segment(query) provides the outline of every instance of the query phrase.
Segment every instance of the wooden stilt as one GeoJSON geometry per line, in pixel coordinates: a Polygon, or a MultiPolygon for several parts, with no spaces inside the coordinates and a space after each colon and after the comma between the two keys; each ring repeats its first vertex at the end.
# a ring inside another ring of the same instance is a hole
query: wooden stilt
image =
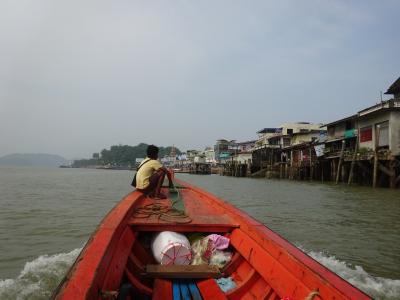
{"type": "Polygon", "coordinates": [[[348,181],[348,185],[351,185],[353,178],[354,167],[357,156],[358,148],[358,140],[357,140],[354,153],[352,159],[350,170],[348,181]]]}
{"type": "Polygon", "coordinates": [[[393,159],[391,159],[389,164],[390,174],[391,172],[389,180],[390,188],[395,188],[396,186],[396,174],[395,169],[396,161],[393,159]]]}
{"type": "Polygon", "coordinates": [[[321,164],[321,180],[323,184],[324,181],[324,162],[322,159],[321,164]]]}
{"type": "Polygon", "coordinates": [[[400,184],[400,175],[396,178],[395,183],[396,186],[399,182],[400,184]]]}
{"type": "Polygon", "coordinates": [[[301,172],[302,166],[302,162],[301,160],[297,169],[297,175],[298,179],[301,179],[301,172]]]}
{"type": "Polygon", "coordinates": [[[313,179],[313,172],[312,157],[312,146],[310,145],[309,153],[310,169],[310,181],[314,180],[313,179]]]}
{"type": "Polygon", "coordinates": [[[379,131],[380,127],[378,124],[375,129],[375,143],[374,156],[373,175],[373,188],[376,188],[377,184],[378,163],[378,154],[379,136],[379,131]]]}
{"type": "Polygon", "coordinates": [[[290,174],[289,175],[289,179],[293,180],[293,175],[294,177],[293,170],[293,150],[291,150],[290,166],[290,171],[289,169],[290,174]]]}
{"type": "Polygon", "coordinates": [[[338,184],[340,175],[341,173],[341,169],[343,157],[345,146],[345,140],[343,140],[342,143],[341,151],[336,174],[336,179],[335,183],[338,184]]]}
{"type": "Polygon", "coordinates": [[[285,165],[285,179],[289,178],[288,177],[288,162],[286,162],[285,165]]]}
{"type": "Polygon", "coordinates": [[[374,154],[374,158],[373,171],[373,188],[376,188],[377,181],[378,165],[378,156],[377,149],[374,154]]]}
{"type": "Polygon", "coordinates": [[[348,173],[346,164],[343,160],[341,170],[341,182],[347,182],[347,173],[348,173]]]}

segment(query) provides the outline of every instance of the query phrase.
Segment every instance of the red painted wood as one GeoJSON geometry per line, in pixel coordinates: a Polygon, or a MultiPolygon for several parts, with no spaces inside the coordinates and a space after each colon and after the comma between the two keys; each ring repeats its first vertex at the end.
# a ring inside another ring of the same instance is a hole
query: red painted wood
{"type": "Polygon", "coordinates": [[[242,261],[237,267],[232,274],[232,276],[237,283],[239,284],[244,281],[247,276],[253,271],[254,271],[254,268],[249,264],[247,260],[243,259],[242,261]]]}
{"type": "Polygon", "coordinates": [[[136,242],[133,246],[132,253],[141,261],[143,265],[149,264],[156,263],[156,262],[150,250],[151,249],[145,249],[141,243],[140,242],[136,242]]]}
{"type": "Polygon", "coordinates": [[[126,227],[122,235],[120,240],[118,241],[118,245],[113,254],[112,260],[107,270],[107,274],[104,282],[102,286],[102,291],[119,290],[120,284],[127,261],[135,238],[133,232],[130,227],[126,227]]]}
{"type": "Polygon", "coordinates": [[[214,279],[206,279],[208,280],[197,281],[197,286],[200,292],[203,299],[216,300],[226,300],[227,298],[226,296],[222,291],[217,284],[214,279]]]}
{"type": "MultiPolygon", "coordinates": [[[[324,299],[371,299],[369,297],[295,247],[277,234],[235,207],[202,190],[179,181],[178,182],[188,188],[180,191],[188,213],[193,221],[189,224],[172,224],[154,217],[147,219],[132,217],[136,208],[150,201],[137,192],[133,192],[122,200],[104,219],[90,239],[66,277],[55,293],[53,299],[98,299],[99,291],[107,289],[117,289],[121,280],[121,270],[125,269],[126,276],[139,290],[148,295],[152,293],[149,280],[140,277],[140,268],[153,260],[148,249],[144,249],[135,239],[135,234],[140,230],[155,231],[159,230],[232,232],[230,236],[232,244],[240,254],[227,269],[237,281],[239,287],[236,292],[231,292],[231,298],[256,299],[279,299],[279,297],[290,296],[296,299],[303,299],[309,292],[318,289],[324,299]]],[[[221,291],[213,279],[198,281],[199,289],[204,299],[227,299],[226,295],[221,291]]],[[[153,297],[170,300],[166,287],[169,283],[155,280],[153,297]]]]}
{"type": "Polygon", "coordinates": [[[242,262],[243,261],[243,257],[237,252],[236,252],[231,259],[231,260],[222,270],[225,276],[228,276],[234,272],[242,262]]]}
{"type": "Polygon", "coordinates": [[[152,300],[171,300],[172,298],[172,284],[170,280],[159,279],[155,279],[157,280],[154,280],[153,293],[152,300]]]}
{"type": "Polygon", "coordinates": [[[251,288],[257,281],[260,277],[260,275],[253,269],[252,269],[244,280],[238,285],[233,289],[227,292],[226,294],[228,298],[234,300],[238,300],[242,298],[251,288]]]}
{"type": "Polygon", "coordinates": [[[272,289],[265,280],[261,277],[258,280],[252,287],[248,292],[252,297],[252,299],[264,299],[273,291],[272,289]]]}
{"type": "Polygon", "coordinates": [[[205,202],[224,211],[226,215],[230,216],[245,234],[249,236],[270,253],[273,258],[279,261],[279,257],[285,257],[283,265],[288,268],[288,272],[293,273],[295,277],[300,278],[310,291],[318,288],[325,299],[332,299],[331,295],[339,294],[340,296],[336,299],[372,299],[370,297],[313,259],[286,240],[274,232],[239,209],[209,193],[180,180],[175,180],[180,184],[198,194],[200,199],[205,199],[205,202]]]}
{"type": "Polygon", "coordinates": [[[296,299],[304,299],[309,294],[309,290],[301,281],[296,279],[284,266],[279,263],[260,246],[256,242],[246,235],[239,229],[236,229],[231,236],[231,243],[249,263],[255,269],[259,272],[280,297],[290,296],[296,299]]]}
{"type": "Polygon", "coordinates": [[[145,266],[139,258],[137,258],[132,252],[129,256],[128,260],[128,264],[127,266],[128,268],[131,272],[142,273],[145,271],[145,266]]]}
{"type": "Polygon", "coordinates": [[[142,293],[146,295],[152,295],[153,291],[154,290],[150,288],[141,282],[139,278],[138,278],[127,269],[125,269],[125,273],[129,281],[135,289],[142,293]]]}
{"type": "MultiPolygon", "coordinates": [[[[133,226],[136,231],[160,231],[171,230],[189,232],[226,232],[230,231],[234,228],[238,227],[231,218],[222,212],[221,210],[215,211],[214,207],[206,205],[198,199],[198,195],[189,190],[182,190],[180,193],[185,205],[186,212],[192,220],[190,223],[180,224],[177,222],[172,222],[161,219],[159,215],[152,215],[147,218],[141,216],[133,217],[129,220],[129,224],[133,226]]],[[[154,203],[154,200],[147,198],[143,198],[138,205],[143,206],[149,205],[154,203]]],[[[171,206],[171,200],[163,200],[162,205],[171,206]]]]}
{"type": "Polygon", "coordinates": [[[112,256],[113,252],[122,233],[126,226],[128,219],[131,215],[136,201],[142,197],[142,193],[134,192],[127,196],[108,213],[87,243],[68,273],[66,277],[53,294],[52,298],[65,300],[76,299],[97,299],[99,290],[101,290],[112,256]]]}
{"type": "Polygon", "coordinates": [[[218,225],[194,224],[189,224],[181,225],[173,223],[168,225],[153,224],[139,225],[134,225],[131,223],[129,224],[134,226],[132,226],[133,230],[137,231],[154,232],[165,231],[188,232],[193,232],[216,233],[222,233],[229,232],[239,227],[235,225],[228,226],[230,225],[218,225]]]}

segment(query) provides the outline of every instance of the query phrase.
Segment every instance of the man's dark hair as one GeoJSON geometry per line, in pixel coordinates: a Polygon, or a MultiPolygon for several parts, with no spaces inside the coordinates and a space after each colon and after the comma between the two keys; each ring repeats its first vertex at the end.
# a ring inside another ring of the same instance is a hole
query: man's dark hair
{"type": "Polygon", "coordinates": [[[157,159],[159,151],[159,148],[157,146],[153,145],[149,145],[147,148],[147,155],[148,157],[153,159],[157,159]]]}

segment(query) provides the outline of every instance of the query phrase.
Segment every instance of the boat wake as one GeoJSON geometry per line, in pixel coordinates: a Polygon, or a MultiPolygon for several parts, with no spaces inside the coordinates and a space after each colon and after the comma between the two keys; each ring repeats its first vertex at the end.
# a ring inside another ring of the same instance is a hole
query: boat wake
{"type": "Polygon", "coordinates": [[[0,279],[0,300],[22,300],[27,299],[40,300],[49,299],[53,291],[57,286],[82,249],[78,248],[68,253],[63,253],[52,255],[42,255],[32,261],[26,263],[23,269],[16,279],[0,279]]]}
{"type": "MultiPolygon", "coordinates": [[[[26,263],[23,269],[16,279],[10,279],[0,280],[0,300],[22,300],[27,299],[40,300],[48,299],[78,255],[82,249],[78,248],[68,253],[63,253],[52,255],[46,255],[40,256],[34,260],[26,263]]],[[[354,267],[343,261],[339,260],[333,256],[329,256],[321,252],[307,251],[308,254],[319,262],[339,275],[374,298],[384,300],[400,299],[400,280],[396,280],[372,276],[365,271],[360,265],[354,267]]]]}
{"type": "Polygon", "coordinates": [[[369,274],[360,266],[353,266],[343,261],[338,260],[335,256],[328,256],[323,252],[306,251],[307,254],[337,274],[375,299],[385,300],[400,299],[400,280],[397,280],[379,277],[375,277],[369,274]]]}

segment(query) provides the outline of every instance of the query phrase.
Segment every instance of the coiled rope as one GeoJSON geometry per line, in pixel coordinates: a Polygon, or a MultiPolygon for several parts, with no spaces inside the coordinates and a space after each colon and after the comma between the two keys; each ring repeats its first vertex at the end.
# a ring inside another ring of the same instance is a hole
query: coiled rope
{"type": "Polygon", "coordinates": [[[133,216],[137,218],[148,218],[152,216],[156,216],[160,220],[167,222],[172,222],[182,224],[184,224],[192,222],[192,219],[186,214],[184,210],[180,210],[175,207],[182,199],[178,190],[174,185],[170,190],[170,193],[176,193],[178,199],[173,201],[171,207],[167,204],[163,203],[163,201],[157,201],[153,203],[145,205],[139,207],[134,211],[133,216]]]}

